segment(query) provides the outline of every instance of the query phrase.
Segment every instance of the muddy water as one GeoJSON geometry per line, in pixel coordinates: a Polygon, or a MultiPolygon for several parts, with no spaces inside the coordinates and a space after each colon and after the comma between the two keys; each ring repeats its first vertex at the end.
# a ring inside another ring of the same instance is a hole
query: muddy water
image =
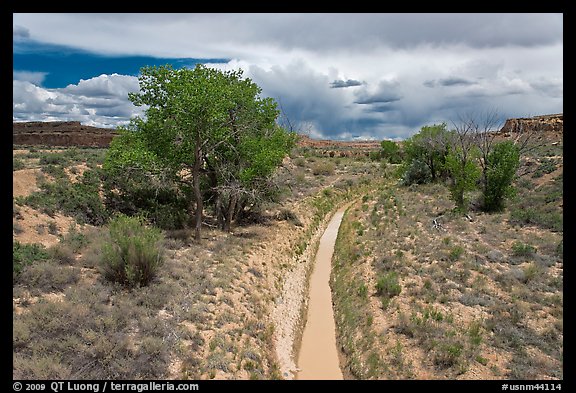
{"type": "Polygon", "coordinates": [[[321,238],[312,274],[310,280],[309,298],[307,319],[302,338],[298,361],[299,371],[296,378],[302,380],[313,379],[317,380],[336,379],[344,379],[340,368],[336,343],[334,315],[329,281],[331,269],[331,261],[339,228],[346,206],[335,213],[321,238]]]}

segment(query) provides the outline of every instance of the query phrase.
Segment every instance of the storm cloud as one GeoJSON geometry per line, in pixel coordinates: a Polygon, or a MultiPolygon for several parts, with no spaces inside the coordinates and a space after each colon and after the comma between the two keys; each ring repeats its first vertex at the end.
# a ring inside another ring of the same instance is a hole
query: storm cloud
{"type": "Polygon", "coordinates": [[[345,81],[343,80],[336,80],[332,82],[331,81],[330,87],[333,88],[344,88],[357,86],[361,86],[363,84],[361,81],[349,79],[345,81]]]}
{"type": "MultiPolygon", "coordinates": [[[[209,65],[224,70],[241,69],[261,87],[263,96],[272,97],[280,104],[282,111],[298,129],[319,138],[404,138],[416,133],[421,126],[453,119],[471,109],[496,108],[504,118],[563,112],[563,14],[361,14],[118,14],[13,14],[15,44],[27,40],[40,45],[62,45],[102,56],[144,56],[182,58],[227,59],[209,65]]],[[[42,87],[43,75],[57,71],[43,68],[39,62],[38,69],[14,69],[13,116],[14,120],[67,119],[108,126],[126,123],[131,116],[142,114],[142,108],[136,108],[128,101],[127,93],[138,89],[137,77],[110,72],[51,89],[42,87]]]]}

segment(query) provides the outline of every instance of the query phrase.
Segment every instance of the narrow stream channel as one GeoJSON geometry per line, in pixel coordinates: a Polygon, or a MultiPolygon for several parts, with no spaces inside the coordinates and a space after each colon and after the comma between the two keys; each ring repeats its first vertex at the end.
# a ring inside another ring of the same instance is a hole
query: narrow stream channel
{"type": "Polygon", "coordinates": [[[339,364],[339,358],[336,344],[335,325],[331,293],[329,282],[331,270],[331,262],[339,227],[341,223],[346,206],[335,213],[320,240],[310,281],[307,321],[303,334],[298,359],[299,370],[296,379],[303,380],[329,380],[344,379],[339,364]]]}

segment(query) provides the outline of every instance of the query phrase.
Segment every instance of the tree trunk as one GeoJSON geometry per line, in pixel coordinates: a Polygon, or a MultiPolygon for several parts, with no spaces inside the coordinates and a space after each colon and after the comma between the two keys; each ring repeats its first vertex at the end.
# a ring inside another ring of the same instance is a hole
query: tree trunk
{"type": "Polygon", "coordinates": [[[200,179],[201,157],[202,159],[200,144],[198,140],[195,149],[195,153],[194,162],[192,170],[193,182],[193,188],[194,198],[196,203],[196,207],[194,223],[195,233],[195,239],[199,241],[201,240],[201,227],[202,223],[203,203],[201,190],[200,185],[200,179]]]}
{"type": "Polygon", "coordinates": [[[217,220],[218,226],[223,229],[224,227],[224,211],[223,206],[222,197],[220,192],[217,192],[217,195],[215,203],[215,213],[217,220]]]}
{"type": "Polygon", "coordinates": [[[236,194],[233,193],[230,195],[230,199],[227,211],[226,213],[226,217],[224,225],[224,230],[229,232],[231,228],[231,224],[236,208],[237,200],[238,198],[236,194]]]}

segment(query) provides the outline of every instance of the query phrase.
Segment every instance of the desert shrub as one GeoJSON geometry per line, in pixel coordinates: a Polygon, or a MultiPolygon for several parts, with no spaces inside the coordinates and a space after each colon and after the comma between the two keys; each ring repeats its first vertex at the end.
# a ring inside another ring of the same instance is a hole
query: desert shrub
{"type": "Polygon", "coordinates": [[[563,232],[563,213],[556,211],[539,211],[531,208],[524,210],[520,209],[512,211],[510,217],[511,222],[517,224],[517,223],[524,224],[531,224],[557,232],[563,232]]]}
{"type": "Polygon", "coordinates": [[[381,296],[384,308],[387,307],[391,298],[400,294],[401,292],[401,286],[398,280],[398,276],[396,272],[389,272],[377,278],[376,291],[377,295],[381,296]]]}
{"type": "Polygon", "coordinates": [[[42,167],[42,172],[46,174],[48,174],[57,179],[67,179],[67,176],[65,171],[63,167],[58,165],[49,164],[49,165],[42,167]]]}
{"type": "Polygon", "coordinates": [[[532,256],[536,251],[536,249],[532,246],[531,245],[520,242],[515,242],[512,247],[512,249],[513,255],[518,256],[532,256]]]}
{"type": "Polygon", "coordinates": [[[282,221],[288,221],[295,225],[296,226],[303,226],[303,224],[295,213],[289,209],[283,208],[278,212],[277,216],[277,220],[282,221]]]}
{"type": "Polygon", "coordinates": [[[13,158],[13,171],[24,169],[26,166],[22,159],[17,158],[13,158]]]}
{"type": "Polygon", "coordinates": [[[57,226],[56,222],[53,221],[48,224],[48,232],[53,235],[58,235],[59,233],[58,224],[57,226]]]}
{"type": "Polygon", "coordinates": [[[45,292],[50,291],[62,291],[68,286],[77,282],[80,278],[80,269],[76,267],[66,266],[62,266],[52,260],[46,260],[32,264],[22,271],[18,279],[20,282],[24,283],[36,292],[41,291],[45,292]]]}
{"type": "Polygon", "coordinates": [[[66,178],[60,178],[53,182],[49,183],[45,182],[40,184],[40,191],[33,193],[23,200],[26,204],[47,214],[53,216],[55,212],[60,211],[64,213],[75,217],[78,222],[94,225],[103,225],[108,218],[108,214],[99,196],[100,176],[98,172],[89,170],[84,173],[80,181],[76,183],[72,183],[66,178]]]}
{"type": "Polygon", "coordinates": [[[163,239],[162,233],[158,228],[146,226],[143,219],[139,217],[130,217],[123,215],[118,215],[109,222],[110,241],[103,245],[103,257],[101,265],[102,272],[105,278],[113,282],[117,282],[126,287],[133,287],[146,286],[155,276],[159,267],[163,261],[163,251],[160,245],[163,239]]]}
{"type": "Polygon", "coordinates": [[[333,174],[335,169],[335,165],[333,162],[329,161],[318,161],[320,162],[315,162],[313,166],[312,167],[312,173],[315,175],[329,175],[333,174]]]}
{"type": "Polygon", "coordinates": [[[556,247],[556,249],[555,250],[557,255],[561,258],[563,258],[563,240],[561,240],[556,247]]]}
{"type": "Polygon", "coordinates": [[[89,244],[89,242],[85,234],[81,232],[77,229],[77,226],[73,223],[69,228],[68,234],[64,235],[61,240],[62,244],[67,246],[74,253],[78,253],[89,244]]]}
{"type": "Polygon", "coordinates": [[[410,162],[404,171],[400,180],[401,185],[407,186],[413,184],[422,184],[430,182],[432,179],[432,175],[429,167],[423,162],[419,160],[415,159],[410,162]]]}
{"type": "Polygon", "coordinates": [[[306,161],[303,157],[299,157],[295,159],[294,160],[294,164],[299,167],[304,167],[306,165],[306,161]]]}
{"type": "Polygon", "coordinates": [[[372,161],[380,161],[383,157],[381,152],[379,151],[371,151],[373,152],[369,152],[369,159],[372,161]]]}
{"type": "Polygon", "coordinates": [[[65,165],[68,161],[68,159],[61,154],[59,153],[42,153],[44,154],[40,155],[39,161],[40,165],[65,165]]]}
{"type": "Polygon", "coordinates": [[[20,274],[24,266],[29,265],[37,261],[41,261],[49,259],[50,255],[42,244],[22,244],[17,241],[13,241],[13,278],[20,274]]]}
{"type": "Polygon", "coordinates": [[[358,287],[358,291],[357,292],[360,297],[364,299],[368,298],[367,297],[368,292],[368,288],[365,283],[362,282],[358,287]]]}
{"type": "Polygon", "coordinates": [[[556,170],[557,168],[555,160],[544,158],[543,158],[539,166],[535,172],[533,173],[532,178],[536,178],[541,177],[545,174],[548,174],[556,170]]]}
{"type": "Polygon", "coordinates": [[[459,359],[462,354],[464,348],[463,344],[454,340],[449,340],[451,341],[441,343],[434,351],[434,363],[438,366],[444,368],[452,367],[458,363],[459,359]]]}
{"type": "Polygon", "coordinates": [[[15,222],[17,223],[13,223],[13,233],[17,235],[18,235],[24,232],[25,231],[23,227],[19,223],[15,222]]]}
{"type": "Polygon", "coordinates": [[[461,246],[455,246],[450,249],[449,256],[450,261],[456,261],[462,256],[464,252],[464,248],[461,246]]]}
{"type": "Polygon", "coordinates": [[[70,246],[66,244],[61,242],[54,245],[48,249],[50,255],[52,259],[63,264],[68,265],[75,263],[75,255],[70,246]]]}
{"type": "Polygon", "coordinates": [[[523,269],[524,277],[524,283],[526,283],[536,278],[540,272],[540,269],[536,263],[533,262],[529,264],[523,269]]]}
{"type": "Polygon", "coordinates": [[[13,200],[13,218],[19,219],[23,219],[21,212],[20,206],[17,204],[16,200],[13,200]]]}

